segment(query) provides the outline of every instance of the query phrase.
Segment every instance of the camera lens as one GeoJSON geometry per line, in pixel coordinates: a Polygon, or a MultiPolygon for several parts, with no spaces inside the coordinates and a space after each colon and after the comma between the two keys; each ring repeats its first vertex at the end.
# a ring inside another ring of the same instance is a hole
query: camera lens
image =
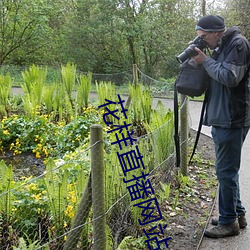
{"type": "Polygon", "coordinates": [[[198,55],[199,54],[195,51],[195,47],[197,47],[201,50],[205,49],[207,47],[207,43],[200,37],[198,35],[192,42],[189,47],[186,48],[181,54],[176,57],[178,62],[181,63],[182,63],[187,60],[187,59],[196,55],[198,55]]]}
{"type": "Polygon", "coordinates": [[[184,50],[181,54],[177,56],[177,60],[179,63],[183,63],[185,61],[189,58],[194,56],[198,54],[195,50],[196,45],[192,44],[189,47],[184,50]]]}

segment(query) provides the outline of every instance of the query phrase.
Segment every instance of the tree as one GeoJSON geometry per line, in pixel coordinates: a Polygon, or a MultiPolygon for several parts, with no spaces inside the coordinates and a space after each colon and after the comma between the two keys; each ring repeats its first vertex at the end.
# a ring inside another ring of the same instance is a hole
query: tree
{"type": "Polygon", "coordinates": [[[175,58],[177,50],[181,50],[194,36],[194,32],[186,33],[189,29],[193,31],[194,24],[193,11],[193,1],[184,2],[180,0],[78,0],[76,7],[76,14],[72,19],[68,28],[68,37],[65,49],[70,60],[74,60],[81,69],[95,71],[101,73],[106,73],[126,70],[136,64],[147,74],[154,77],[164,74],[171,76],[175,75],[178,68],[178,63],[175,67],[175,71],[173,71],[173,63],[177,62],[175,58]],[[186,18],[182,15],[189,13],[186,18]],[[165,69],[169,66],[168,70],[165,69]]]}
{"type": "MultiPolygon", "coordinates": [[[[37,38],[39,33],[43,32],[43,26],[46,9],[38,4],[42,3],[37,0],[37,1],[21,0],[9,0],[5,1],[0,1],[0,34],[1,32],[0,41],[1,45],[0,52],[0,66],[9,58],[28,42],[37,38]]],[[[36,49],[41,46],[41,42],[37,43],[35,47],[29,49],[26,53],[30,53],[36,49]]]]}
{"type": "Polygon", "coordinates": [[[224,7],[221,13],[225,19],[225,21],[228,27],[233,26],[239,26],[243,34],[249,39],[250,39],[250,2],[247,0],[225,0],[223,5],[224,7]]]}

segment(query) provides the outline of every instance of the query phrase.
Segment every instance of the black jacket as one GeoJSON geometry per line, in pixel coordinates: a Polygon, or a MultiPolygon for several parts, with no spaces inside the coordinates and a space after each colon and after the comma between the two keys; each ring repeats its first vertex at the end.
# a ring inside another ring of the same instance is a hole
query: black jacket
{"type": "Polygon", "coordinates": [[[233,27],[227,30],[222,38],[221,44],[218,49],[214,51],[212,57],[207,57],[203,64],[205,69],[211,78],[208,95],[208,100],[205,117],[204,118],[204,125],[213,126],[217,126],[225,128],[238,128],[248,126],[250,126],[250,74],[249,76],[250,68],[250,46],[248,40],[240,34],[240,30],[236,27],[233,27]]]}

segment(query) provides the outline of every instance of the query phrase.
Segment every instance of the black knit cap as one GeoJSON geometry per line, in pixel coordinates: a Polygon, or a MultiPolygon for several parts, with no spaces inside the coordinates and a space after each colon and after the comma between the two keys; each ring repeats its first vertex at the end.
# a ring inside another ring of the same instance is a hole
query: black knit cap
{"type": "Polygon", "coordinates": [[[223,31],[225,30],[224,19],[220,16],[216,15],[209,15],[201,17],[197,24],[195,28],[195,30],[202,30],[208,32],[218,32],[223,31]]]}

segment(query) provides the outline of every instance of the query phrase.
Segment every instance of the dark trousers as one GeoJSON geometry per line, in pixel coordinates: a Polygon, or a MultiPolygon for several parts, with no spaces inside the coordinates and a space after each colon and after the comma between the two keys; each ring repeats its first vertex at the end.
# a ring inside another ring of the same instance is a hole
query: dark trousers
{"type": "Polygon", "coordinates": [[[238,216],[245,213],[245,209],[242,204],[240,199],[239,180],[239,173],[241,158],[241,154],[242,146],[250,127],[231,129],[227,129],[219,127],[212,127],[212,134],[215,145],[216,161],[216,172],[219,183],[219,224],[229,224],[234,222],[238,216]]]}

